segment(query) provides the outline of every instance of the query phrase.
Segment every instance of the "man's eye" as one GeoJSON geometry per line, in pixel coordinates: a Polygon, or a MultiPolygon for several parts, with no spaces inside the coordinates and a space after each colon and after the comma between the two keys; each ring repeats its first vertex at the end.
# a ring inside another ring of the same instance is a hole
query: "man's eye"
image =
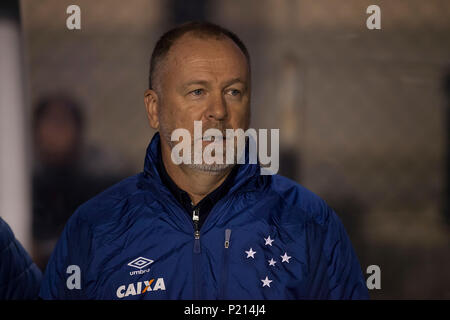
{"type": "Polygon", "coordinates": [[[203,94],[204,92],[204,90],[202,89],[196,89],[190,92],[190,94],[192,94],[194,96],[199,96],[203,94]]]}
{"type": "Polygon", "coordinates": [[[238,90],[236,89],[232,89],[228,91],[229,94],[233,96],[237,96],[241,94],[242,93],[238,90]]]}

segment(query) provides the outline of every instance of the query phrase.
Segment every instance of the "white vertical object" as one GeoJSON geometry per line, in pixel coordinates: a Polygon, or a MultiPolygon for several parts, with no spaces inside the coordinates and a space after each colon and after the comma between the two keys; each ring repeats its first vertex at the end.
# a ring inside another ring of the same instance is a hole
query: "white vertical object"
{"type": "Polygon", "coordinates": [[[27,130],[25,114],[25,105],[23,73],[21,36],[19,20],[1,16],[0,21],[0,215],[11,227],[16,237],[29,253],[31,248],[30,182],[30,171],[27,165],[27,130]]]}

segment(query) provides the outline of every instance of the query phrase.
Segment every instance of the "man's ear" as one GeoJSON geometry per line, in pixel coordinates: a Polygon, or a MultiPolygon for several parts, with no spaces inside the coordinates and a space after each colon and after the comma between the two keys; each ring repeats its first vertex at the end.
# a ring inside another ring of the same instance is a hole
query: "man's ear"
{"type": "Polygon", "coordinates": [[[150,126],[156,130],[160,129],[159,128],[159,119],[158,115],[159,105],[159,99],[157,93],[153,90],[149,89],[145,91],[144,97],[144,101],[149,122],[150,126]]]}

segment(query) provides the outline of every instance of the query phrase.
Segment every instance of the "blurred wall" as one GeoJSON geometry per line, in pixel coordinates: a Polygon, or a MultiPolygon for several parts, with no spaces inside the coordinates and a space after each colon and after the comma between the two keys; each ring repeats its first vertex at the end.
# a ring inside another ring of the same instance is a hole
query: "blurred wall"
{"type": "Polygon", "coordinates": [[[0,2],[0,124],[0,216],[14,231],[14,235],[27,250],[31,247],[30,226],[30,172],[28,164],[29,153],[27,149],[28,135],[28,124],[26,120],[26,98],[24,84],[23,52],[19,2],[12,0],[0,2]]]}
{"type": "Polygon", "coordinates": [[[22,1],[22,10],[28,62],[30,95],[33,103],[44,94],[61,91],[71,93],[81,101],[85,108],[86,117],[88,121],[86,134],[89,143],[101,145],[125,156],[124,160],[132,163],[133,169],[137,172],[141,170],[143,163],[143,153],[152,135],[147,124],[143,98],[147,83],[150,54],[155,41],[164,28],[164,17],[160,1],[135,0],[125,3],[119,0],[97,1],[75,1],[81,8],[81,30],[67,30],[66,25],[66,9],[73,1],[43,0],[45,1],[22,1]]]}

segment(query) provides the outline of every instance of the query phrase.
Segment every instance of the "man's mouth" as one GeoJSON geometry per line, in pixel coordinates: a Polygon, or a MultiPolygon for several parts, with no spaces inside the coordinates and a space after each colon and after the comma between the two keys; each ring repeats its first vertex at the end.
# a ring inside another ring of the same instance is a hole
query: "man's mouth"
{"type": "Polygon", "coordinates": [[[227,137],[219,136],[205,136],[201,139],[204,141],[211,142],[220,142],[227,139],[225,138],[227,137]]]}

